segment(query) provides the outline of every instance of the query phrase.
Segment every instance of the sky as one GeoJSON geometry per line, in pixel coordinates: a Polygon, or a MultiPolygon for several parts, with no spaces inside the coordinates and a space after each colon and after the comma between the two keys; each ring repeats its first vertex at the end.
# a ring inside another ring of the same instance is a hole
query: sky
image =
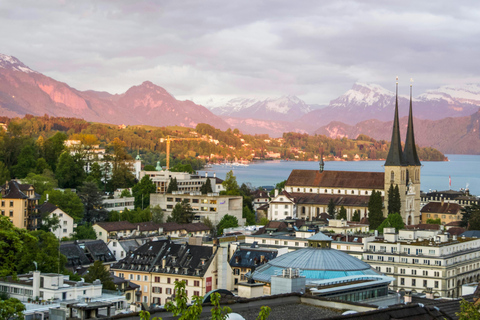
{"type": "Polygon", "coordinates": [[[399,87],[408,94],[409,79],[414,77],[416,94],[441,86],[479,82],[480,32],[480,7],[476,1],[367,1],[317,1],[205,0],[201,1],[179,0],[134,1],[130,0],[76,0],[70,1],[6,0],[0,2],[1,53],[16,57],[30,68],[80,90],[92,90],[122,93],[132,86],[150,81],[164,88],[178,99],[187,99],[204,104],[237,97],[273,98],[288,95],[296,95],[307,103],[325,105],[351,88],[355,82],[378,84],[393,91],[395,86],[395,77],[399,75],[399,87]]]}

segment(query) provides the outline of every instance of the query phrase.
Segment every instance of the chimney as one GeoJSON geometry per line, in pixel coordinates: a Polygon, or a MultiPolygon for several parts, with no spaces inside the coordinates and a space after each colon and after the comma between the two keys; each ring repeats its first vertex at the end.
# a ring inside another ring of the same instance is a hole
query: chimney
{"type": "Polygon", "coordinates": [[[215,179],[216,177],[216,173],[214,171],[213,176],[215,179]]]}
{"type": "Polygon", "coordinates": [[[205,178],[208,178],[208,172],[205,172],[205,178]]]}
{"type": "Polygon", "coordinates": [[[277,189],[275,189],[274,196],[277,197],[279,193],[279,190],[277,189]]]}
{"type": "Polygon", "coordinates": [[[166,259],[164,256],[162,259],[162,269],[165,269],[166,263],[166,259]]]}
{"type": "Polygon", "coordinates": [[[49,195],[47,192],[46,197],[46,201],[47,203],[49,199],[49,195]]]}

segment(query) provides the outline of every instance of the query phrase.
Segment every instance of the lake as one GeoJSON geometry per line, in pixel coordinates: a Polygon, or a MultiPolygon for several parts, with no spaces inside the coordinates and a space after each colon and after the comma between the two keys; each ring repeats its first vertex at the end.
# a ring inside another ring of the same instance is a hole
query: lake
{"type": "MultiPolygon", "coordinates": [[[[471,194],[480,195],[480,155],[446,155],[450,161],[438,162],[422,162],[421,175],[421,190],[427,192],[430,190],[449,190],[449,175],[451,178],[451,189],[456,190],[467,187],[470,189],[471,194]]],[[[287,179],[293,169],[299,169],[318,170],[319,166],[318,162],[299,161],[256,161],[246,166],[236,166],[214,165],[211,169],[210,167],[198,172],[203,174],[208,171],[211,176],[214,171],[219,178],[224,179],[228,171],[233,170],[239,184],[250,182],[254,187],[263,186],[270,186],[287,179]]],[[[384,172],[383,166],[384,161],[327,161],[325,164],[325,170],[356,171],[361,171],[384,172]]]]}

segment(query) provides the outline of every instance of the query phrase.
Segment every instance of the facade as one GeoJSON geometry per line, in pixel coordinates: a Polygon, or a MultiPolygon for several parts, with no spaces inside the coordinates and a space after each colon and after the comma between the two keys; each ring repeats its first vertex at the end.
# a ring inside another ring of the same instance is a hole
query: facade
{"type": "Polygon", "coordinates": [[[110,238],[123,238],[129,237],[133,235],[136,229],[135,225],[127,221],[117,221],[113,222],[97,222],[92,226],[96,233],[98,240],[103,240],[106,244],[110,238]]]}
{"type": "Polygon", "coordinates": [[[39,226],[41,217],[36,209],[40,196],[36,194],[33,185],[21,184],[14,180],[13,179],[0,187],[1,196],[0,205],[1,214],[10,218],[15,227],[23,229],[36,230],[39,226]]]}
{"type": "Polygon", "coordinates": [[[60,243],[60,253],[64,255],[67,259],[66,267],[71,269],[74,271],[85,271],[82,269],[88,267],[98,260],[102,261],[105,264],[109,264],[116,261],[115,257],[109,249],[104,241],[100,240],[84,240],[82,241],[66,241],[60,243]]]}
{"type": "Polygon", "coordinates": [[[456,203],[442,202],[430,202],[425,205],[421,210],[421,223],[427,223],[427,219],[440,219],[442,224],[446,225],[453,222],[462,220],[462,216],[461,211],[462,207],[456,203]]]}
{"type": "Polygon", "coordinates": [[[177,181],[178,191],[185,192],[200,192],[200,188],[206,183],[207,179],[210,179],[212,190],[212,192],[217,193],[224,190],[222,184],[223,180],[217,178],[215,174],[211,177],[208,177],[208,173],[202,176],[185,172],[175,172],[167,170],[162,170],[161,167],[157,166],[157,171],[140,171],[140,180],[143,176],[148,175],[156,187],[156,193],[166,193],[171,179],[175,178],[177,181]]]}
{"type": "Polygon", "coordinates": [[[115,276],[126,279],[140,286],[136,293],[136,302],[151,305],[163,305],[173,297],[175,281],[186,281],[186,296],[203,296],[208,292],[217,288],[218,279],[217,258],[218,247],[204,246],[197,246],[186,244],[176,244],[169,240],[161,240],[147,243],[136,250],[129,256],[114,264],[111,269],[115,276]]]}
{"type": "Polygon", "coordinates": [[[337,210],[343,205],[347,212],[347,220],[350,220],[357,209],[362,217],[368,216],[368,201],[373,190],[380,191],[384,197],[384,173],[378,172],[360,172],[338,171],[298,170],[293,170],[290,175],[285,185],[285,190],[294,201],[296,209],[296,217],[301,219],[310,220],[320,217],[322,213],[327,212],[329,202],[333,200],[337,210]]]}
{"type": "Polygon", "coordinates": [[[436,190],[421,194],[421,205],[423,206],[430,202],[444,202],[455,203],[461,205],[462,207],[469,206],[476,204],[479,205],[480,201],[478,197],[471,195],[468,189],[460,189],[460,191],[451,190],[437,191],[436,190]]]}
{"type": "Polygon", "coordinates": [[[395,291],[416,292],[426,292],[430,289],[435,297],[458,297],[462,295],[461,288],[462,284],[480,280],[480,239],[463,237],[452,237],[440,230],[400,230],[397,235],[394,228],[385,228],[383,241],[377,240],[369,243],[363,255],[363,260],[379,271],[396,279],[389,287],[395,291]]]}
{"type": "Polygon", "coordinates": [[[165,219],[167,219],[171,214],[176,204],[186,200],[191,206],[195,214],[195,220],[200,221],[203,217],[208,217],[214,224],[218,224],[224,215],[228,214],[236,217],[240,225],[245,225],[245,219],[242,218],[243,212],[243,198],[240,196],[219,195],[218,193],[211,193],[204,195],[198,192],[185,193],[181,191],[175,191],[171,194],[166,194],[156,193],[150,195],[150,205],[154,206],[158,205],[165,210],[165,219]]]}
{"type": "Polygon", "coordinates": [[[61,239],[65,237],[69,237],[73,234],[73,230],[76,225],[73,218],[67,214],[62,210],[56,206],[48,202],[46,202],[36,208],[42,217],[47,217],[51,218],[56,216],[59,220],[59,226],[54,230],[50,229],[50,232],[54,233],[57,238],[61,239]]]}
{"type": "Polygon", "coordinates": [[[261,206],[269,203],[270,198],[267,192],[263,190],[256,190],[253,194],[252,196],[253,200],[253,207],[255,211],[261,206]]]}
{"type": "Polygon", "coordinates": [[[320,227],[320,231],[333,231],[333,233],[346,234],[365,233],[369,233],[369,224],[363,224],[356,222],[350,222],[342,219],[340,220],[330,219],[327,226],[320,227]]]}
{"type": "Polygon", "coordinates": [[[267,217],[270,221],[275,220],[279,220],[291,218],[296,218],[296,209],[295,200],[287,191],[283,191],[278,194],[270,201],[268,209],[268,215],[267,217]]]}
{"type": "Polygon", "coordinates": [[[122,212],[127,209],[129,210],[133,210],[135,209],[134,204],[134,197],[116,197],[112,198],[104,197],[102,201],[103,207],[105,210],[110,211],[115,211],[122,212]]]}
{"type": "Polygon", "coordinates": [[[274,249],[257,248],[254,246],[245,247],[239,246],[232,256],[229,263],[233,271],[234,288],[238,288],[238,283],[248,281],[246,274],[253,272],[256,268],[273,259],[278,256],[278,250],[274,249]]]}

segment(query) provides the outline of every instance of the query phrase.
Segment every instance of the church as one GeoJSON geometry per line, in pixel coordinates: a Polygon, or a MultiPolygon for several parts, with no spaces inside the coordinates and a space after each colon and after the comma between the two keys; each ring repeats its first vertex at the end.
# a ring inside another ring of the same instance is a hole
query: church
{"type": "Polygon", "coordinates": [[[279,220],[294,217],[311,221],[327,210],[329,202],[333,200],[337,211],[343,206],[347,212],[347,220],[351,220],[356,210],[360,213],[360,218],[368,217],[368,202],[373,190],[380,191],[384,202],[384,215],[387,216],[388,191],[391,185],[399,187],[401,207],[400,213],[406,225],[416,224],[420,223],[420,180],[421,164],[417,154],[414,135],[412,107],[412,88],[410,84],[410,101],[408,123],[405,145],[403,150],[401,142],[398,109],[398,81],[396,87],[395,109],[390,148],[384,166],[384,172],[369,172],[335,171],[324,170],[324,162],[321,158],[319,170],[293,170],[286,182],[284,191],[273,198],[268,209],[268,219],[273,220],[279,220]]]}

